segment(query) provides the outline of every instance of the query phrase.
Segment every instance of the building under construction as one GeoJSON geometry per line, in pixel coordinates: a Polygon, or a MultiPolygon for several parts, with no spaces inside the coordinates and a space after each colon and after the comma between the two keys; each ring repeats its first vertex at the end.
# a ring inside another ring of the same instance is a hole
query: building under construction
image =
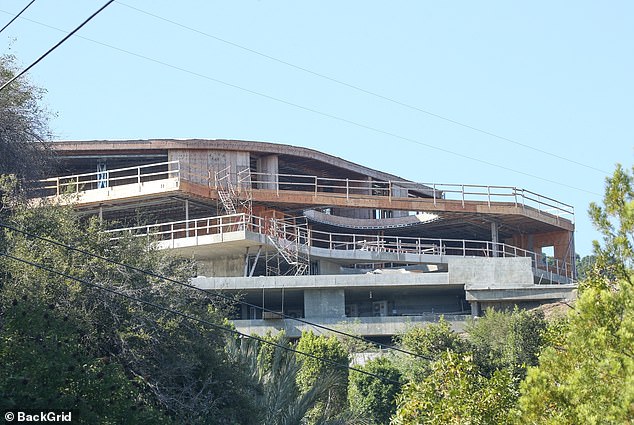
{"type": "Polygon", "coordinates": [[[198,275],[192,282],[200,287],[239,295],[250,304],[235,310],[234,322],[238,330],[248,333],[282,329],[292,338],[310,325],[292,320],[291,316],[327,326],[340,325],[356,333],[377,338],[395,335],[410,325],[436,321],[441,316],[457,323],[489,306],[502,307],[517,305],[526,307],[572,298],[575,288],[573,207],[557,200],[516,187],[414,182],[310,149],[270,143],[229,140],[132,140],[124,141],[67,141],[50,143],[60,160],[56,174],[43,181],[37,197],[72,203],[82,214],[93,214],[118,225],[109,231],[113,240],[127,235],[146,238],[148,242],[198,261],[198,275]]]}

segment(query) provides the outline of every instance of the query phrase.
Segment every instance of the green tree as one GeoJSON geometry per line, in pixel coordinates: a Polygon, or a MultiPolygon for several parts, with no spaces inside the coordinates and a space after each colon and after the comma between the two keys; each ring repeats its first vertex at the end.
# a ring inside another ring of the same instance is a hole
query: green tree
{"type": "MultiPolygon", "coordinates": [[[[80,409],[84,423],[107,422],[118,423],[122,414],[132,422],[134,416],[127,413],[135,407],[144,411],[158,412],[156,418],[172,417],[179,423],[253,423],[251,411],[255,408],[248,377],[231,362],[224,350],[225,335],[200,324],[82,284],[4,257],[0,257],[0,312],[0,398],[7,407],[68,407],[80,409]]],[[[225,305],[211,301],[198,292],[73,251],[7,230],[3,232],[3,251],[126,294],[175,309],[216,324],[223,324],[225,305]]],[[[81,221],[69,208],[55,207],[29,208],[18,205],[7,218],[12,225],[69,245],[180,280],[186,280],[195,273],[193,261],[174,258],[162,251],[148,250],[144,242],[130,238],[111,243],[98,220],[81,221]]]]}
{"type": "MultiPolygon", "coordinates": [[[[0,92],[0,174],[13,174],[21,178],[30,179],[40,178],[52,166],[52,157],[49,153],[45,143],[50,137],[48,122],[51,114],[43,108],[42,101],[45,90],[39,88],[32,85],[26,79],[22,78],[17,80],[0,92]]],[[[16,66],[14,56],[4,55],[0,57],[0,85],[12,78],[15,74],[16,66]]]]}
{"type": "Polygon", "coordinates": [[[500,424],[509,422],[509,413],[516,400],[516,386],[512,374],[506,370],[497,370],[489,379],[481,375],[469,355],[459,354],[448,351],[432,363],[430,374],[422,381],[408,383],[399,397],[397,411],[391,423],[395,425],[434,424],[500,424]]]}
{"type": "Polygon", "coordinates": [[[426,377],[429,372],[430,362],[436,360],[448,351],[458,353],[466,353],[470,348],[467,342],[457,333],[453,330],[448,322],[442,316],[437,323],[433,323],[423,326],[416,326],[409,329],[402,335],[397,338],[400,345],[406,350],[417,354],[419,357],[407,355],[400,356],[395,360],[404,377],[408,380],[413,381],[419,381],[426,377]]]}
{"type": "Polygon", "coordinates": [[[598,241],[594,241],[594,248],[597,259],[597,264],[601,274],[612,278],[607,280],[596,278],[594,283],[610,283],[615,284],[622,280],[631,280],[631,271],[634,266],[634,253],[633,249],[634,237],[634,188],[632,172],[626,171],[619,163],[612,176],[606,179],[606,185],[602,207],[593,201],[590,205],[589,213],[594,225],[603,234],[603,246],[598,241]]]}
{"type": "Polygon", "coordinates": [[[396,383],[383,381],[371,376],[352,371],[350,374],[350,380],[348,394],[350,407],[353,412],[361,417],[366,418],[370,424],[384,424],[389,423],[389,419],[396,412],[396,397],[400,390],[401,373],[388,357],[382,356],[369,361],[359,368],[375,375],[382,376],[396,383]]]}
{"type": "Polygon", "coordinates": [[[498,370],[509,369],[517,379],[524,379],[526,367],[536,365],[538,361],[538,356],[543,345],[543,337],[547,324],[541,311],[527,311],[516,309],[512,311],[499,311],[492,309],[487,309],[484,316],[467,322],[466,330],[467,338],[471,344],[474,355],[474,360],[482,372],[489,376],[498,370]]]}
{"type": "Polygon", "coordinates": [[[310,354],[318,358],[298,355],[301,363],[301,367],[297,375],[297,382],[300,392],[305,393],[315,386],[316,381],[328,375],[334,375],[336,378],[333,384],[321,398],[319,403],[309,414],[312,423],[338,415],[347,408],[348,369],[349,359],[347,351],[335,337],[316,336],[312,331],[303,332],[296,347],[298,351],[310,354]],[[327,359],[327,363],[318,359],[327,359]]]}
{"type": "Polygon", "coordinates": [[[590,213],[595,225],[603,233],[604,245],[595,242],[597,265],[582,286],[580,297],[562,329],[564,336],[557,344],[544,350],[539,359],[539,366],[529,369],[526,380],[522,383],[519,404],[519,416],[522,422],[571,424],[580,423],[633,423],[634,419],[634,292],[632,280],[632,238],[634,227],[632,177],[619,165],[611,178],[607,180],[603,207],[591,203],[590,213]]]}
{"type": "Polygon", "coordinates": [[[597,260],[597,255],[590,255],[581,257],[577,254],[575,258],[577,275],[578,280],[582,281],[589,277],[593,271],[597,260]]]}

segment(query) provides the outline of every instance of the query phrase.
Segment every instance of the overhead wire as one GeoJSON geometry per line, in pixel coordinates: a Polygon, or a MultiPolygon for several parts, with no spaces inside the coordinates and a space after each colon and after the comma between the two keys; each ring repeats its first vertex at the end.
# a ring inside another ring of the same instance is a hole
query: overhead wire
{"type": "Polygon", "coordinates": [[[8,86],[14,81],[19,78],[31,69],[46,57],[60,46],[102,11],[107,7],[115,1],[113,0],[109,0],[109,1],[83,21],[82,23],[69,33],[61,40],[52,47],[26,68],[19,72],[14,77],[10,79],[0,87],[0,91],[4,90],[8,86]]]}
{"type": "Polygon", "coordinates": [[[342,364],[330,359],[309,353],[253,335],[249,335],[234,329],[217,324],[207,320],[195,317],[176,309],[168,307],[127,294],[116,290],[69,274],[39,263],[15,256],[6,252],[0,251],[0,255],[13,260],[17,261],[82,284],[140,303],[207,326],[217,330],[236,335],[241,338],[245,338],[253,340],[320,361],[341,369],[346,369],[375,378],[401,387],[402,383],[380,375],[345,364],[342,364]]]}
{"type": "Polygon", "coordinates": [[[25,12],[35,1],[36,0],[31,0],[24,8],[5,25],[0,29],[0,33],[1,33],[14,22],[17,18],[21,16],[23,12],[25,12]]]}
{"type": "Polygon", "coordinates": [[[153,13],[125,3],[118,0],[114,1],[120,5],[157,19],[198,34],[215,40],[250,53],[329,81],[380,99],[433,117],[510,143],[580,166],[599,172],[606,175],[610,173],[590,165],[515,140],[441,115],[375,92],[347,82],[343,81],[295,64],[234,42],[200,30],[153,13]]]}
{"type": "MultiPolygon", "coordinates": [[[[597,196],[602,196],[598,193],[594,192],[554,180],[481,159],[423,142],[419,140],[404,136],[361,123],[289,101],[250,89],[231,83],[172,64],[121,48],[99,41],[78,35],[75,37],[139,58],[182,72],[257,96],[325,117],[342,122],[367,130],[411,143],[458,157],[514,173],[522,175],[567,188],[597,196]]],[[[57,31],[64,32],[66,31],[47,24],[23,17],[21,18],[39,25],[53,29],[57,31]]],[[[5,11],[0,9],[0,12],[8,13],[5,11]]]]}
{"type": "Polygon", "coordinates": [[[429,357],[425,356],[401,348],[390,344],[385,344],[370,340],[360,335],[356,335],[333,328],[315,323],[304,319],[290,316],[255,304],[240,300],[234,298],[217,292],[212,291],[147,270],[125,263],[110,259],[104,256],[79,248],[45,237],[27,231],[5,223],[0,222],[0,227],[20,233],[30,238],[39,240],[101,260],[137,272],[206,294],[233,303],[255,308],[264,312],[274,313],[282,318],[296,321],[326,331],[340,335],[382,348],[398,352],[420,358],[426,360],[433,360],[429,357]]]}

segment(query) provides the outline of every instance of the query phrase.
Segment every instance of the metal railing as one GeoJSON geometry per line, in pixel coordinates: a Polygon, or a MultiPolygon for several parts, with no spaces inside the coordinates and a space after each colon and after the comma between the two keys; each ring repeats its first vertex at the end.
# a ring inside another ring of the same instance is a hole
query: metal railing
{"type": "MultiPolygon", "coordinates": [[[[305,234],[298,231],[300,225],[295,224],[289,220],[278,220],[275,236],[295,242],[299,234],[306,235],[307,241],[300,241],[302,245],[311,248],[318,248],[334,251],[362,251],[381,253],[406,254],[421,256],[498,257],[518,257],[531,258],[533,269],[542,271],[551,276],[549,280],[553,281],[553,276],[560,276],[573,280],[574,269],[570,263],[510,245],[488,241],[435,238],[422,238],[338,233],[310,230],[305,234]]],[[[196,238],[195,243],[203,236],[246,230],[269,236],[271,223],[268,219],[246,214],[226,215],[154,224],[109,230],[113,240],[119,239],[127,235],[135,237],[147,237],[149,241],[171,241],[170,247],[175,247],[174,240],[190,237],[196,238]]]]}
{"type": "Polygon", "coordinates": [[[148,238],[149,241],[173,241],[177,239],[192,237],[197,238],[209,235],[222,235],[229,232],[241,231],[247,229],[259,233],[264,233],[266,220],[259,217],[239,213],[235,214],[160,223],[136,226],[118,229],[107,230],[106,233],[111,234],[111,240],[117,240],[127,236],[148,238]]]}
{"type": "MultiPolygon", "coordinates": [[[[311,175],[250,172],[250,182],[253,189],[274,190],[278,197],[281,191],[296,191],[309,192],[318,195],[338,196],[347,198],[370,198],[381,197],[391,199],[406,199],[412,201],[418,198],[431,199],[434,204],[447,200],[461,202],[463,207],[469,202],[486,202],[489,207],[495,203],[505,203],[523,207],[531,207],[540,214],[544,213],[574,221],[574,206],[525,189],[509,186],[431,183],[424,183],[394,180],[387,181],[328,178],[311,175]]],[[[182,178],[208,182],[209,187],[216,188],[221,187],[221,182],[210,173],[190,170],[182,178]]],[[[238,182],[239,175],[245,171],[231,172],[227,178],[238,182]]]]}
{"type": "Polygon", "coordinates": [[[470,202],[486,202],[489,207],[496,203],[506,203],[516,206],[533,208],[539,214],[546,214],[574,221],[574,207],[549,197],[524,189],[508,186],[457,184],[422,183],[406,181],[387,181],[328,178],[309,175],[252,172],[247,168],[243,170],[232,170],[230,166],[222,170],[222,174],[188,164],[186,171],[177,160],[159,163],[51,178],[40,181],[41,185],[38,189],[45,192],[43,196],[58,195],[65,193],[77,193],[82,191],[128,184],[140,184],[147,181],[178,177],[182,179],[205,184],[214,189],[223,189],[228,181],[237,183],[236,193],[242,196],[242,192],[249,193],[254,189],[273,190],[279,197],[282,190],[309,192],[315,195],[341,196],[347,198],[370,198],[405,199],[411,201],[418,199],[431,200],[435,205],[442,201],[458,201],[464,206],[470,202]],[[245,172],[250,176],[245,179],[245,172]]]}
{"type": "Polygon", "coordinates": [[[69,194],[78,193],[90,190],[101,189],[124,185],[137,184],[140,186],[146,182],[180,177],[180,172],[179,161],[168,161],[166,162],[156,163],[132,167],[128,167],[94,172],[69,175],[45,179],[39,181],[40,185],[36,186],[35,189],[41,196],[57,196],[65,194],[69,194]]]}

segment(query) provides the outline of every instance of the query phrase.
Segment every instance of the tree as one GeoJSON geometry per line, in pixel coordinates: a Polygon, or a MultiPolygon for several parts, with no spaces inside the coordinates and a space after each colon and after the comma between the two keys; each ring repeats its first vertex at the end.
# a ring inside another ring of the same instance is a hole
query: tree
{"type": "Polygon", "coordinates": [[[392,425],[437,424],[500,424],[509,422],[509,412],[516,399],[515,380],[507,370],[497,370],[489,379],[480,374],[470,356],[448,351],[431,364],[431,372],[423,381],[407,383],[398,401],[397,413],[392,420],[392,425]]]}
{"type": "Polygon", "coordinates": [[[296,348],[299,351],[307,353],[318,358],[305,356],[298,354],[301,363],[301,367],[297,375],[297,382],[300,392],[305,393],[315,386],[316,381],[329,374],[336,376],[335,382],[324,395],[316,407],[309,414],[312,423],[325,418],[333,417],[342,412],[346,409],[347,401],[348,373],[347,367],[349,363],[348,354],[336,337],[317,336],[311,331],[303,332],[296,348]],[[318,359],[326,359],[326,362],[318,359]]]}
{"type": "MultiPolygon", "coordinates": [[[[44,142],[50,138],[48,124],[50,113],[42,107],[42,101],[45,91],[32,85],[26,79],[22,78],[15,81],[0,92],[0,174],[12,174],[27,180],[40,178],[51,167],[52,159],[44,142]]],[[[0,56],[0,85],[12,78],[15,74],[16,66],[14,57],[9,55],[0,56]]]]}
{"type": "Polygon", "coordinates": [[[597,259],[597,255],[590,255],[582,257],[581,258],[577,253],[575,257],[577,275],[577,279],[581,281],[586,280],[586,278],[590,276],[595,266],[597,259]]]}
{"type": "Polygon", "coordinates": [[[386,382],[372,376],[353,371],[350,374],[350,380],[348,394],[350,406],[352,411],[362,417],[367,419],[370,424],[384,424],[389,423],[389,419],[396,412],[396,397],[400,390],[401,373],[388,357],[383,356],[370,360],[360,369],[388,379],[396,383],[386,382]]]}
{"type": "MultiPolygon", "coordinates": [[[[275,346],[244,338],[240,339],[230,339],[227,348],[229,353],[244,369],[248,370],[254,382],[258,384],[258,390],[254,393],[259,409],[257,423],[276,425],[290,425],[305,424],[311,421],[310,411],[320,403],[334,385],[338,385],[340,378],[337,373],[326,373],[313,382],[312,386],[300,392],[297,384],[297,380],[302,364],[297,354],[282,347],[292,348],[282,332],[275,335],[267,335],[264,339],[280,346],[275,346]]],[[[320,425],[334,423],[335,417],[323,417],[320,425]]]]}
{"type": "MultiPolygon", "coordinates": [[[[0,256],[0,312],[0,398],[6,407],[50,408],[54,407],[79,409],[86,423],[119,423],[120,416],[133,421],[132,409],[154,412],[156,420],[173,418],[179,423],[254,423],[254,398],[251,393],[253,386],[239,367],[235,366],[224,350],[226,335],[199,323],[93,288],[44,270],[0,256]]],[[[153,303],[164,305],[218,325],[224,325],[225,305],[211,300],[198,292],[55,245],[32,239],[13,231],[3,231],[4,249],[15,256],[153,303]]],[[[98,220],[81,221],[68,207],[46,207],[34,209],[18,206],[8,217],[12,225],[30,232],[143,269],[184,281],[195,274],[194,262],[172,257],[164,251],[148,250],[144,242],[133,238],[117,240],[116,246],[109,240],[98,220]]]]}
{"type": "Polygon", "coordinates": [[[468,322],[466,328],[467,338],[471,344],[474,355],[474,360],[482,372],[490,377],[496,370],[509,369],[516,378],[523,380],[527,366],[535,366],[538,362],[538,356],[543,345],[543,335],[547,326],[544,315],[541,311],[528,311],[516,309],[512,311],[497,311],[493,309],[487,309],[484,316],[468,322]]]}
{"type": "Polygon", "coordinates": [[[523,422],[572,424],[579,423],[633,423],[634,419],[634,288],[632,281],[632,266],[634,259],[632,251],[632,238],[634,226],[632,178],[619,165],[611,178],[607,180],[603,207],[591,203],[590,214],[596,226],[604,235],[603,247],[595,241],[597,264],[581,288],[581,295],[574,308],[569,314],[567,324],[561,328],[565,335],[557,344],[544,350],[539,359],[539,366],[529,369],[526,380],[521,385],[521,396],[519,400],[519,414],[523,422]]]}
{"type": "Polygon", "coordinates": [[[415,357],[408,355],[404,356],[400,356],[395,360],[401,372],[406,379],[412,381],[419,381],[426,377],[429,372],[430,362],[436,360],[448,351],[459,353],[466,353],[470,348],[467,342],[459,334],[452,330],[450,325],[442,316],[437,323],[432,323],[425,326],[416,326],[409,329],[402,335],[398,337],[399,344],[406,350],[416,354],[420,357],[415,357]]]}
{"type": "MultiPolygon", "coordinates": [[[[634,253],[633,249],[634,237],[634,187],[632,174],[623,169],[618,163],[616,169],[611,177],[606,178],[606,186],[602,206],[592,202],[589,208],[589,213],[594,225],[603,235],[603,246],[598,241],[594,241],[594,248],[601,274],[610,276],[609,281],[613,284],[621,280],[630,280],[632,270],[634,266],[634,253]]],[[[595,283],[607,282],[603,279],[597,278],[595,283]]]]}

